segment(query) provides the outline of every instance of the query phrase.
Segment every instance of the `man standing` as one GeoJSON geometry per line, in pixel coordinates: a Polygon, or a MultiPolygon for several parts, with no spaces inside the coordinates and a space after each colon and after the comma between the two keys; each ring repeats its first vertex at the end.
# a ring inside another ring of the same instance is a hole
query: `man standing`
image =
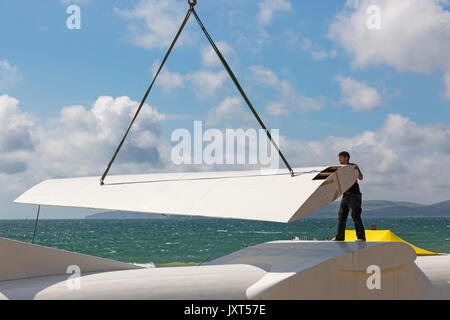
{"type": "MultiPolygon", "coordinates": [[[[348,214],[351,209],[351,214],[354,224],[358,241],[365,241],[365,230],[362,222],[361,215],[362,210],[361,206],[362,202],[362,195],[359,188],[358,181],[354,181],[356,182],[346,191],[343,194],[338,215],[338,225],[337,234],[335,238],[336,241],[345,241],[345,232],[348,214]]],[[[341,165],[353,165],[358,171],[358,179],[363,181],[363,176],[358,166],[353,163],[349,163],[350,155],[347,151],[343,151],[338,154],[339,161],[341,165]]]]}

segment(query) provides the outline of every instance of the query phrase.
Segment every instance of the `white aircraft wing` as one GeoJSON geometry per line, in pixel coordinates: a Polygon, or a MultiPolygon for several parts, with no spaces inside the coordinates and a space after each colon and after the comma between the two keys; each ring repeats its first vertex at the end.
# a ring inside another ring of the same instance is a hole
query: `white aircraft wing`
{"type": "Polygon", "coordinates": [[[323,166],[294,169],[295,174],[293,178],[286,170],[255,171],[210,172],[166,173],[134,175],[109,176],[104,186],[99,185],[99,177],[76,178],[47,180],[33,187],[15,200],[16,203],[121,211],[240,219],[280,222],[290,222],[311,214],[332,202],[351,186],[357,180],[357,170],[352,166],[323,166]]]}

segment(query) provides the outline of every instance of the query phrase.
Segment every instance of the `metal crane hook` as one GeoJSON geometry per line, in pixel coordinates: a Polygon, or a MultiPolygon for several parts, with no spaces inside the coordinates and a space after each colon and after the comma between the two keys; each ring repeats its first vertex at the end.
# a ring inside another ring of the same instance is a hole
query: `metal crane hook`
{"type": "Polygon", "coordinates": [[[192,8],[197,4],[197,0],[188,0],[188,2],[191,8],[192,8]]]}

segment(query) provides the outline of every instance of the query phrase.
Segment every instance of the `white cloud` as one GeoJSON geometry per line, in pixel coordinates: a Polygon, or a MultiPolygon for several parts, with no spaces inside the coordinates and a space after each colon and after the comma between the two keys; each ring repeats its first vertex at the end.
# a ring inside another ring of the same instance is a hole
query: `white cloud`
{"type": "Polygon", "coordinates": [[[450,69],[450,61],[447,56],[450,51],[450,12],[445,10],[442,5],[444,1],[434,0],[363,0],[359,1],[349,0],[344,11],[339,14],[329,28],[329,36],[338,42],[352,55],[354,64],[359,67],[363,67],[375,64],[383,63],[394,67],[401,71],[422,72],[428,72],[438,69],[450,69]],[[369,5],[376,5],[380,7],[381,13],[381,30],[370,30],[366,27],[367,15],[366,10],[369,5]]]}
{"type": "Polygon", "coordinates": [[[21,79],[21,75],[19,73],[17,69],[17,67],[11,65],[8,61],[4,60],[0,60],[0,89],[8,87],[12,85],[21,79]]]}
{"type": "MultiPolygon", "coordinates": [[[[131,10],[126,9],[122,10],[115,7],[115,10],[120,16],[129,21],[128,28],[132,43],[138,46],[150,49],[159,48],[167,48],[175,36],[182,21],[185,14],[185,6],[180,5],[179,1],[171,0],[140,0],[131,10]]],[[[190,39],[188,33],[184,32],[176,44],[181,45],[190,39]]]]}
{"type": "Polygon", "coordinates": [[[335,81],[339,82],[341,90],[342,103],[347,105],[351,107],[354,111],[370,111],[378,108],[382,106],[382,101],[381,97],[376,89],[371,87],[365,82],[359,82],[349,76],[346,77],[342,76],[336,76],[334,80],[335,81]]]}
{"type": "Polygon", "coordinates": [[[257,81],[262,84],[278,91],[280,96],[280,101],[270,101],[266,107],[266,111],[271,115],[276,117],[289,115],[292,111],[317,111],[323,108],[324,98],[320,97],[316,99],[305,96],[295,90],[290,82],[286,80],[280,80],[276,74],[270,69],[260,66],[252,66],[251,69],[257,81]]]}
{"type": "Polygon", "coordinates": [[[266,107],[266,110],[269,115],[276,117],[288,116],[290,113],[290,112],[287,107],[283,103],[279,102],[269,102],[266,107]]]}
{"type": "MultiPolygon", "coordinates": [[[[210,45],[207,46],[202,49],[202,63],[206,66],[211,67],[215,66],[222,65],[216,53],[210,45]]],[[[227,61],[230,59],[226,56],[235,52],[234,51],[231,46],[227,43],[222,41],[216,43],[216,45],[220,51],[227,61]]]]}
{"type": "Polygon", "coordinates": [[[204,97],[212,96],[218,89],[222,87],[224,83],[228,76],[226,71],[210,72],[212,71],[200,71],[196,72],[190,73],[185,76],[186,80],[192,82],[192,88],[196,93],[197,97],[201,98],[204,97]]]}
{"type": "MultiPolygon", "coordinates": [[[[71,106],[63,108],[59,116],[49,120],[35,119],[19,109],[19,101],[4,94],[0,99],[0,150],[0,192],[21,192],[36,183],[48,178],[101,175],[114,150],[139,103],[127,97],[100,97],[89,109],[82,106],[71,106]]],[[[361,186],[364,199],[381,199],[423,202],[435,202],[445,200],[450,193],[450,179],[443,168],[450,166],[450,125],[445,123],[432,123],[420,125],[401,115],[390,114],[383,125],[375,131],[367,131],[352,137],[328,137],[319,141],[301,141],[282,138],[279,145],[293,166],[310,166],[336,163],[338,151],[346,150],[351,153],[351,160],[358,163],[365,176],[361,186]]],[[[212,170],[207,166],[174,166],[170,160],[171,144],[160,136],[159,125],[166,117],[146,104],[112,169],[112,173],[128,173],[149,172],[157,168],[173,171],[194,170],[212,170]]],[[[209,113],[211,123],[222,123],[240,117],[252,117],[244,108],[242,100],[237,97],[229,97],[209,113]]],[[[213,170],[221,170],[226,167],[215,166],[213,170]]]]}
{"type": "Polygon", "coordinates": [[[261,66],[253,66],[252,65],[251,70],[254,74],[257,80],[261,83],[271,87],[282,87],[282,81],[280,81],[277,75],[271,70],[265,67],[261,66]]]}
{"type": "Polygon", "coordinates": [[[19,104],[18,100],[7,95],[2,95],[0,98],[0,152],[6,152],[8,153],[21,150],[27,150],[31,149],[33,144],[30,133],[29,131],[33,124],[31,117],[19,110],[18,105],[19,104]]]}
{"type": "Polygon", "coordinates": [[[328,58],[335,58],[338,52],[334,49],[327,50],[322,48],[318,45],[314,43],[308,38],[297,33],[292,32],[290,31],[285,32],[287,40],[287,44],[293,47],[298,48],[302,51],[309,52],[313,60],[322,60],[328,58]]]}
{"type": "Polygon", "coordinates": [[[333,164],[337,162],[337,153],[343,150],[349,151],[351,155],[351,160],[360,166],[364,175],[364,180],[360,183],[364,199],[372,199],[401,200],[419,202],[435,202],[448,200],[450,193],[450,180],[448,175],[440,169],[450,166],[450,124],[435,123],[420,125],[403,116],[396,114],[390,114],[383,125],[375,131],[367,131],[352,137],[337,137],[331,136],[319,141],[303,141],[288,139],[281,139],[281,149],[294,166],[308,166],[322,164],[333,164]]]}
{"type": "Polygon", "coordinates": [[[337,53],[336,50],[330,50],[330,51],[323,49],[319,49],[321,50],[313,50],[311,51],[311,55],[312,59],[317,60],[322,60],[328,58],[333,58],[335,57],[337,53]]]}
{"type": "MultiPolygon", "coordinates": [[[[197,97],[201,99],[213,96],[217,90],[223,87],[225,81],[228,77],[226,71],[216,71],[218,72],[204,70],[183,74],[171,71],[166,68],[164,68],[161,72],[156,82],[160,86],[162,87],[164,91],[169,92],[180,88],[189,87],[189,89],[193,90],[197,97]],[[189,85],[184,84],[189,81],[189,85]]],[[[154,74],[156,71],[156,63],[154,66],[154,74]]]]}
{"type": "MultiPolygon", "coordinates": [[[[27,161],[34,148],[31,130],[33,126],[33,122],[30,116],[20,111],[18,107],[18,100],[7,95],[2,95],[0,98],[0,176],[5,175],[4,172],[12,175],[19,174],[25,171],[27,166],[27,161]]],[[[10,186],[9,182],[5,184],[5,186],[10,186]]],[[[8,182],[8,179],[3,181],[4,182],[8,182]]]]}
{"type": "Polygon", "coordinates": [[[310,50],[313,46],[312,41],[308,38],[304,37],[300,40],[294,40],[297,38],[291,38],[290,42],[291,41],[294,44],[298,44],[302,50],[307,51],[305,50],[310,50]],[[297,41],[299,42],[296,42],[297,41]]]}
{"type": "MultiPolygon", "coordinates": [[[[156,84],[161,86],[162,87],[164,91],[169,92],[175,89],[182,88],[184,87],[184,82],[185,80],[183,75],[179,73],[175,72],[171,72],[167,67],[163,68],[159,75],[157,81],[156,79],[156,84]]],[[[156,61],[153,65],[153,76],[155,75],[157,71],[160,64],[160,61],[156,61]]]]}
{"type": "Polygon", "coordinates": [[[443,7],[449,2],[445,0],[398,0],[394,1],[388,0],[348,0],[344,10],[336,16],[329,28],[329,37],[337,42],[351,55],[353,66],[362,68],[367,66],[383,64],[391,66],[402,72],[428,73],[437,70],[442,70],[450,73],[450,61],[449,57],[450,47],[450,12],[443,7]],[[371,30],[365,25],[369,16],[366,11],[370,5],[375,5],[380,8],[381,26],[380,30],[371,30]]]}
{"type": "Polygon", "coordinates": [[[450,72],[449,72],[444,75],[444,81],[445,89],[444,96],[446,99],[450,99],[450,72]]]}
{"type": "Polygon", "coordinates": [[[250,121],[250,116],[249,111],[247,112],[243,108],[243,101],[241,97],[227,97],[217,106],[209,111],[207,120],[206,122],[207,126],[212,126],[217,125],[221,123],[229,123],[236,120],[243,121],[250,121]]]}
{"type": "MultiPolygon", "coordinates": [[[[92,107],[87,109],[83,106],[69,106],[62,109],[59,117],[47,120],[35,119],[18,108],[19,101],[4,94],[0,99],[0,180],[4,186],[9,186],[10,183],[18,188],[52,177],[100,175],[118,144],[138,106],[138,102],[134,101],[127,97],[99,97],[92,107]]],[[[160,143],[160,123],[165,119],[165,115],[159,113],[149,105],[145,105],[135,123],[130,134],[119,155],[114,166],[113,171],[129,172],[148,171],[161,165],[161,161],[159,147],[165,143],[160,143]]]]}
{"type": "Polygon", "coordinates": [[[171,91],[172,89],[183,88],[184,86],[184,80],[183,76],[179,73],[176,72],[164,71],[159,76],[158,80],[157,80],[159,84],[161,84],[163,88],[167,91],[171,91]]]}
{"type": "Polygon", "coordinates": [[[259,9],[258,15],[257,17],[259,22],[263,25],[267,25],[271,24],[273,17],[276,12],[288,12],[292,10],[291,3],[285,0],[263,0],[258,3],[259,9]]]}

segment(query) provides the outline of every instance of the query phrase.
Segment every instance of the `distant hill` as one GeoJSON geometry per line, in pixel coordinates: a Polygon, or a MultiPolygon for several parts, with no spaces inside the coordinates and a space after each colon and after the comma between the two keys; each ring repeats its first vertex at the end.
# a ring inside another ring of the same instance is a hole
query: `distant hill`
{"type": "MultiPolygon", "coordinates": [[[[362,205],[364,217],[450,217],[450,200],[430,205],[426,205],[407,202],[399,202],[379,200],[365,200],[362,205]]],[[[150,214],[133,212],[128,212],[112,211],[93,214],[86,217],[86,219],[151,219],[186,218],[194,218],[189,216],[181,216],[154,214],[150,214]]],[[[339,208],[340,202],[336,201],[312,215],[308,216],[310,218],[322,218],[326,217],[333,218],[337,217],[337,213],[339,208]]]]}
{"type": "MultiPolygon", "coordinates": [[[[450,217],[450,200],[430,205],[426,205],[407,202],[400,202],[377,200],[369,200],[363,201],[362,208],[364,217],[450,217]]],[[[324,217],[336,217],[341,202],[336,201],[310,216],[315,218],[324,217]]]]}

